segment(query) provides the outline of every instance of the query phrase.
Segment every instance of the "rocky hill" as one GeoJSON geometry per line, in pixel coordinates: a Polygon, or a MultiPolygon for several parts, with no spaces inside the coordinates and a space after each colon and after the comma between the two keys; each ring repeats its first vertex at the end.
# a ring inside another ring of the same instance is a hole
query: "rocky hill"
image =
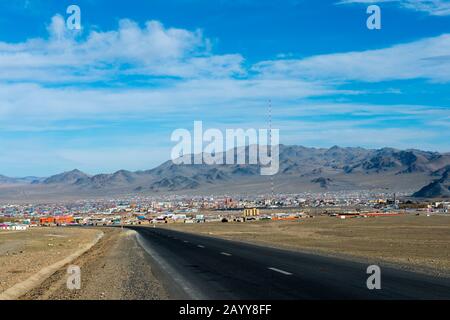
{"type": "MultiPolygon", "coordinates": [[[[329,148],[311,148],[300,146],[290,146],[280,145],[279,172],[273,178],[277,192],[293,193],[350,190],[377,190],[413,192],[431,183],[450,167],[450,154],[416,150],[401,150],[390,148],[374,149],[333,147],[329,148]]],[[[110,195],[140,193],[144,194],[165,193],[197,193],[201,194],[246,193],[265,193],[269,191],[270,177],[260,175],[260,167],[256,165],[176,165],[170,160],[153,169],[134,172],[123,170],[112,173],[89,175],[78,170],[61,173],[44,179],[32,180],[23,179],[15,180],[15,185],[7,187],[13,178],[0,177],[0,198],[11,197],[18,189],[21,196],[57,195],[110,195]]],[[[248,152],[248,148],[242,149],[227,152],[248,152]]]]}

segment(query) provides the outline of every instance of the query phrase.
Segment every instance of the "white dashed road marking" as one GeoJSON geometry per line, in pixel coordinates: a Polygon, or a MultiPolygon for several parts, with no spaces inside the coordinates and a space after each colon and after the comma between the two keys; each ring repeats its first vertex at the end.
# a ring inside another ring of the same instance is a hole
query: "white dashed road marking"
{"type": "Polygon", "coordinates": [[[229,256],[233,256],[230,254],[225,252],[221,252],[222,255],[229,256]]]}
{"type": "Polygon", "coordinates": [[[206,248],[202,245],[198,245],[199,248],[206,248]]]}
{"type": "Polygon", "coordinates": [[[276,272],[286,275],[292,275],[292,273],[282,270],[272,267],[267,268],[269,269],[276,272]]]}

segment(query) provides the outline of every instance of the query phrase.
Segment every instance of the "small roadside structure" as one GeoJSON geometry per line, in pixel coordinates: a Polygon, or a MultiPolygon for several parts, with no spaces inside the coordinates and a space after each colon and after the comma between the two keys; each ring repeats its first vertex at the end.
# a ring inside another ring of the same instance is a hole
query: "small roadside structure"
{"type": "Polygon", "coordinates": [[[11,231],[23,231],[27,230],[29,226],[24,224],[10,223],[3,223],[1,224],[0,225],[0,230],[11,231]]]}
{"type": "Polygon", "coordinates": [[[28,229],[28,225],[20,224],[15,224],[17,225],[13,225],[11,230],[22,231],[24,231],[28,229]]]}

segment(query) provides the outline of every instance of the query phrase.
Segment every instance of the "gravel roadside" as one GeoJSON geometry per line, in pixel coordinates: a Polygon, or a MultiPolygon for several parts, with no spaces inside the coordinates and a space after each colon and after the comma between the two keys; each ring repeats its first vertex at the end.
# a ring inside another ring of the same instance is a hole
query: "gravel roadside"
{"type": "Polygon", "coordinates": [[[72,264],[81,267],[81,290],[69,290],[66,285],[67,277],[65,268],[61,269],[48,279],[39,287],[29,292],[20,298],[27,300],[102,300],[150,300],[169,299],[168,295],[161,284],[152,272],[150,261],[147,255],[137,242],[134,231],[108,228],[102,228],[105,234],[103,238],[87,253],[75,260],[72,264]]]}

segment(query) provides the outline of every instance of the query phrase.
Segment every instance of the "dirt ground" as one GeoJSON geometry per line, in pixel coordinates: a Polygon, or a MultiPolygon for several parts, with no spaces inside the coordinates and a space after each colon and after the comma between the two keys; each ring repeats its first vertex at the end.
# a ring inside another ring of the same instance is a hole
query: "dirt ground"
{"type": "Polygon", "coordinates": [[[100,228],[106,234],[93,248],[70,264],[80,266],[81,274],[81,290],[68,290],[66,283],[68,276],[64,267],[45,281],[42,285],[26,294],[22,299],[78,300],[119,300],[123,299],[140,300],[148,300],[167,299],[168,295],[160,283],[153,274],[148,256],[137,242],[134,231],[124,229],[100,228]]]}
{"type": "Polygon", "coordinates": [[[41,269],[50,265],[70,255],[94,240],[99,231],[91,229],[57,228],[32,228],[25,231],[0,231],[0,292],[2,292],[15,284],[24,280],[41,269]]]}
{"type": "Polygon", "coordinates": [[[399,267],[427,273],[446,276],[450,275],[450,216],[421,216],[406,215],[402,216],[341,219],[334,217],[324,217],[306,218],[296,222],[282,222],[276,221],[236,223],[177,224],[161,225],[163,227],[213,236],[290,249],[346,257],[364,261],[381,261],[394,264],[399,267]]]}

